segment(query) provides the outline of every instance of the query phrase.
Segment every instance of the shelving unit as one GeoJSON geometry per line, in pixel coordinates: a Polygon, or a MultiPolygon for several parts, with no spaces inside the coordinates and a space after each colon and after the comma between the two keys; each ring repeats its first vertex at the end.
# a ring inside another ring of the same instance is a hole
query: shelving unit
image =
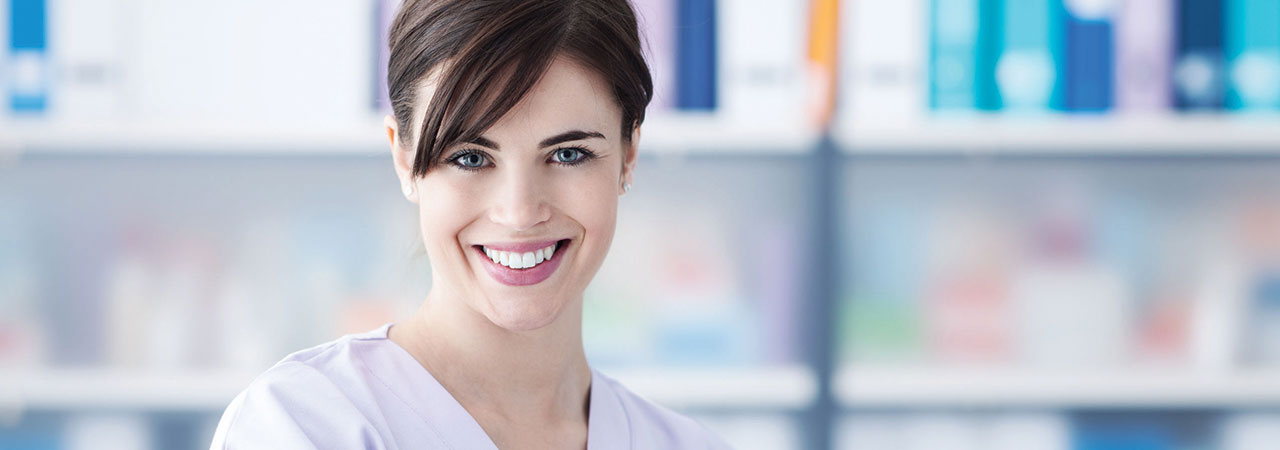
{"type": "MultiPolygon", "coordinates": [[[[972,112],[935,115],[922,106],[908,118],[889,116],[892,128],[876,127],[873,121],[837,119],[830,132],[789,123],[750,123],[713,114],[650,111],[642,130],[641,155],[678,160],[688,154],[730,159],[770,157],[760,168],[779,158],[805,165],[801,177],[816,180],[785,194],[799,203],[812,202],[816,227],[803,229],[804,269],[813,273],[802,292],[795,292],[797,334],[793,365],[767,367],[669,368],[598,368],[641,396],[674,408],[734,414],[762,412],[795,418],[807,448],[827,448],[842,416],[884,409],[916,414],[969,408],[995,410],[1050,409],[1065,416],[1077,410],[1156,409],[1266,409],[1280,408],[1280,368],[1206,372],[1179,367],[1102,370],[1077,367],[1060,370],[1009,367],[877,366],[841,365],[834,330],[839,327],[840,246],[831,244],[849,236],[839,226],[846,165],[860,157],[926,161],[992,156],[1071,157],[1088,164],[1114,157],[1280,157],[1280,114],[1182,114],[1178,113],[995,115],[972,112]]],[[[361,158],[385,158],[389,151],[381,115],[361,110],[353,120],[322,123],[172,120],[74,120],[58,118],[0,118],[0,168],[20,163],[25,157],[90,157],[199,155],[228,159],[272,155],[292,158],[333,157],[341,164],[361,158]]],[[[218,413],[262,371],[110,369],[31,369],[0,372],[0,394],[0,415],[31,410],[70,412],[101,410],[218,413]]],[[[330,65],[296,66],[282,58],[276,66],[264,66],[262,86],[293,86],[250,109],[290,103],[345,77],[324,78],[305,90],[289,76],[330,65]]],[[[891,33],[928,33],[894,21],[919,11],[872,11],[882,24],[853,23],[862,32],[875,50],[892,53],[921,42],[891,33]]],[[[242,25],[242,18],[228,13],[222,21],[246,33],[243,42],[263,42],[262,55],[279,54],[293,44],[325,37],[349,46],[355,41],[319,26],[288,41],[255,37],[253,29],[275,29],[277,14],[257,14],[259,28],[242,25]]],[[[238,67],[252,60],[237,53],[183,52],[152,55],[177,69],[160,74],[188,75],[202,72],[196,62],[238,67]],[[172,61],[179,55],[197,55],[188,60],[172,61]]],[[[841,67],[844,74],[875,68],[871,75],[907,79],[920,68],[892,58],[869,59],[865,67],[841,67]]],[[[159,36],[206,20],[197,8],[159,25],[151,34],[159,36]]],[[[327,45],[342,50],[333,61],[349,66],[370,61],[365,49],[327,45]]],[[[897,3],[861,2],[859,7],[898,9],[897,3]]],[[[182,102],[161,102],[162,110],[181,110],[182,102]]],[[[320,22],[299,15],[293,20],[310,26],[320,22]]],[[[754,184],[775,191],[782,183],[754,184]]],[[[376,79],[372,73],[350,79],[376,79]]]]}
{"type": "Polygon", "coordinates": [[[1227,372],[1201,372],[1178,367],[1104,370],[999,368],[845,367],[835,376],[834,390],[843,407],[853,409],[884,408],[945,408],[968,407],[1005,408],[1030,407],[1072,408],[1231,408],[1272,407],[1280,404],[1280,369],[1244,369],[1227,372]]]}
{"type": "MultiPolygon", "coordinates": [[[[15,387],[0,393],[0,410],[70,410],[103,409],[170,411],[220,411],[262,371],[215,370],[198,372],[188,371],[159,371],[134,369],[51,369],[34,371],[30,370],[0,375],[0,385],[15,387]]],[[[773,368],[659,369],[635,368],[603,371],[633,391],[655,402],[679,408],[751,408],[781,410],[800,410],[811,404],[816,394],[816,382],[811,371],[801,366],[782,366],[773,368]]]]}

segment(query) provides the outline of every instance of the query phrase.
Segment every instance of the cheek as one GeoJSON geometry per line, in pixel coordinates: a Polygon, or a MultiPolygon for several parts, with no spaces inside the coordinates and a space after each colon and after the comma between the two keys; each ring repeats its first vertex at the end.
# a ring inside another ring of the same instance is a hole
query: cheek
{"type": "Polygon", "coordinates": [[[425,245],[429,250],[435,248],[451,248],[456,245],[456,237],[459,231],[469,220],[474,215],[472,210],[478,204],[476,194],[467,188],[467,184],[452,183],[444,177],[423,179],[419,187],[420,191],[418,204],[420,222],[425,245]]]}
{"type": "Polygon", "coordinates": [[[606,169],[601,164],[601,170],[595,170],[584,179],[577,180],[575,185],[565,187],[563,191],[570,201],[564,203],[568,213],[583,226],[588,237],[599,241],[603,239],[605,244],[613,234],[618,205],[617,184],[617,173],[606,169]]]}

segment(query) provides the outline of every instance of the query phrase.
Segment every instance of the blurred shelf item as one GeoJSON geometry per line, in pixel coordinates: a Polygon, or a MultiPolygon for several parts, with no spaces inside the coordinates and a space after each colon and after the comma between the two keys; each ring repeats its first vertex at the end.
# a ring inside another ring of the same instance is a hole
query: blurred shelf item
{"type": "Polygon", "coordinates": [[[845,367],[836,375],[834,390],[841,404],[848,408],[919,407],[1078,407],[1101,408],[1158,407],[1196,408],[1241,407],[1280,407],[1280,369],[1242,369],[1232,372],[1200,372],[1178,367],[1120,370],[1070,370],[981,368],[965,369],[921,367],[845,367]]]}
{"type": "Polygon", "coordinates": [[[759,368],[682,368],[601,370],[607,375],[614,378],[633,392],[654,402],[675,408],[751,408],[800,410],[814,403],[817,393],[817,381],[811,369],[801,366],[779,366],[759,368]]]}
{"type": "MultiPolygon", "coordinates": [[[[0,154],[309,154],[374,155],[387,151],[388,146],[381,117],[367,119],[337,126],[300,123],[275,124],[266,122],[246,123],[183,121],[102,121],[82,123],[59,123],[24,119],[0,124],[0,154]]],[[[801,154],[812,150],[818,138],[817,131],[733,123],[713,114],[654,115],[647,119],[642,131],[641,147],[643,152],[681,153],[801,154]]]]}
{"type": "Polygon", "coordinates": [[[1200,155],[1280,155],[1280,123],[1275,116],[1189,114],[1160,116],[1087,116],[1049,115],[1030,117],[1008,116],[989,116],[939,117],[893,128],[860,128],[856,126],[833,129],[833,134],[846,153],[853,154],[886,155],[917,154],[998,154],[1105,155],[1111,154],[1200,155]]]}
{"type": "MultiPolygon", "coordinates": [[[[90,369],[18,370],[0,375],[0,385],[11,387],[0,392],[0,410],[27,409],[56,410],[118,409],[201,411],[220,411],[258,375],[253,373],[218,370],[195,372],[154,372],[138,370],[90,369]]],[[[801,409],[812,403],[816,395],[816,381],[811,371],[800,366],[770,368],[652,369],[604,370],[606,374],[616,379],[628,388],[652,401],[674,408],[754,407],[772,409],[801,409]]]]}

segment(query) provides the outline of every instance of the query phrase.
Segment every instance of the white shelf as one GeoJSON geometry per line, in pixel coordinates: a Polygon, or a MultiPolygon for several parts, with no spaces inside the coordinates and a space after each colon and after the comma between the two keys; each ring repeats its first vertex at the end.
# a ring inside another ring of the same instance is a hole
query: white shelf
{"type": "Polygon", "coordinates": [[[833,388],[840,403],[849,408],[912,407],[1212,407],[1280,407],[1280,369],[1257,369],[1218,373],[1193,371],[1183,368],[1088,371],[979,368],[969,369],[917,367],[906,368],[848,367],[838,371],[833,388]]]}
{"type": "Polygon", "coordinates": [[[665,154],[711,153],[754,154],[801,154],[813,152],[819,139],[819,129],[797,122],[774,124],[744,123],[724,119],[711,114],[658,114],[650,113],[642,127],[641,152],[655,152],[665,154]]]}
{"type": "Polygon", "coordinates": [[[65,153],[88,154],[310,154],[319,153],[373,155],[388,151],[381,118],[338,126],[310,125],[305,124],[275,125],[268,123],[229,123],[182,121],[95,121],[79,123],[61,123],[30,120],[0,124],[0,135],[13,136],[8,145],[9,151],[19,154],[54,154],[65,153]]]}
{"type": "MultiPolygon", "coordinates": [[[[259,374],[255,373],[218,371],[162,373],[139,370],[59,369],[9,372],[0,375],[0,411],[32,409],[66,410],[75,409],[118,409],[220,411],[259,374]]],[[[816,394],[816,382],[811,372],[803,367],[780,367],[755,369],[633,369],[604,371],[633,391],[655,402],[676,408],[697,407],[756,407],[778,409],[800,409],[812,403],[816,394]]]]}
{"type": "Polygon", "coordinates": [[[1034,118],[1011,116],[938,117],[894,128],[847,127],[834,129],[833,134],[844,151],[853,154],[1043,154],[1066,155],[1146,154],[1233,155],[1280,155],[1280,115],[1261,116],[1192,115],[1139,117],[1113,116],[1076,116],[1055,115],[1034,118]]]}
{"type": "MultiPolygon", "coordinates": [[[[389,151],[382,116],[334,125],[321,124],[223,123],[187,121],[97,121],[62,123],[27,118],[0,123],[0,155],[51,154],[299,154],[379,155],[389,151]]],[[[665,154],[723,153],[764,154],[797,154],[811,151],[818,140],[817,130],[785,125],[766,127],[732,123],[714,115],[702,114],[652,114],[642,128],[641,151],[665,154]]]]}

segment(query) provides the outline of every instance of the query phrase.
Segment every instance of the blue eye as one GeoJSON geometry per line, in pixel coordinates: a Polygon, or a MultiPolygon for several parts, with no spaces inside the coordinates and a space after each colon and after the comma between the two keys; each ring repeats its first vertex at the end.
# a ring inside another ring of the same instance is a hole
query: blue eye
{"type": "Polygon", "coordinates": [[[585,149],[577,147],[566,147],[558,149],[554,152],[553,156],[557,163],[570,166],[581,164],[591,159],[595,158],[595,154],[585,149]]]}
{"type": "Polygon", "coordinates": [[[483,157],[478,154],[473,153],[471,154],[464,155],[458,159],[459,163],[464,166],[477,168],[482,166],[483,162],[483,157]]]}
{"type": "Polygon", "coordinates": [[[485,155],[478,151],[469,149],[456,153],[447,160],[448,163],[463,170],[474,171],[478,170],[484,167],[485,155]]]}

